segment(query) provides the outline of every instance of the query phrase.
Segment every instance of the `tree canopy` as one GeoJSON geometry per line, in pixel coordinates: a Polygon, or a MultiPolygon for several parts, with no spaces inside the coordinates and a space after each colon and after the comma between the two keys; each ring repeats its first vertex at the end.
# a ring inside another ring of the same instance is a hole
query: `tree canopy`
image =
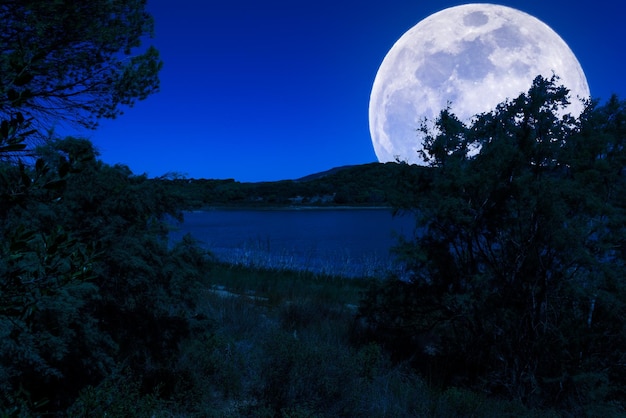
{"type": "Polygon", "coordinates": [[[120,105],[130,106],[158,90],[159,85],[158,74],[162,64],[157,50],[152,47],[145,48],[141,53],[135,53],[144,38],[151,35],[153,30],[153,19],[145,10],[146,0],[87,0],[69,1],[7,0],[0,3],[0,120],[11,120],[18,112],[42,134],[56,123],[62,122],[94,128],[99,118],[113,118],[122,113],[120,105]]]}
{"type": "Polygon", "coordinates": [[[406,264],[405,275],[373,289],[360,310],[380,339],[384,338],[397,355],[411,357],[418,368],[440,383],[466,386],[519,399],[531,405],[554,406],[575,410],[598,400],[607,405],[625,395],[623,350],[626,334],[622,318],[626,312],[626,290],[623,283],[626,217],[624,165],[626,132],[626,104],[613,97],[603,108],[591,103],[579,120],[563,114],[569,91],[557,85],[557,79],[536,78],[529,92],[499,105],[495,110],[478,116],[470,126],[463,125],[448,109],[443,111],[437,121],[435,132],[427,132],[424,153],[432,167],[408,178],[415,191],[395,203],[399,209],[414,211],[418,233],[413,240],[402,243],[396,250],[406,264]]]}

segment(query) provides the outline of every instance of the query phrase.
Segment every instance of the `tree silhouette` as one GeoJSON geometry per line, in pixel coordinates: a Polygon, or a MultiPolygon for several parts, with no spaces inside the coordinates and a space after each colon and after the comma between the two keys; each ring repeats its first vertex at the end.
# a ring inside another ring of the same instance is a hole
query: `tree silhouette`
{"type": "Polygon", "coordinates": [[[6,0],[0,6],[0,120],[10,120],[19,111],[42,135],[56,123],[64,122],[94,128],[101,117],[112,118],[122,113],[120,105],[130,106],[159,89],[158,72],[161,66],[157,50],[150,46],[140,54],[133,55],[133,50],[140,47],[142,39],[153,32],[153,19],[145,10],[146,0],[90,0],[68,1],[6,0]]]}
{"type": "Polygon", "coordinates": [[[415,211],[420,234],[397,248],[407,267],[406,277],[388,282],[370,293],[360,311],[380,337],[384,335],[397,354],[412,357],[416,366],[442,384],[464,385],[519,399],[531,405],[579,407],[593,400],[607,402],[622,395],[624,382],[620,375],[624,368],[619,347],[626,342],[626,335],[621,319],[626,309],[626,295],[622,281],[624,270],[623,236],[625,224],[624,119],[626,105],[614,99],[604,108],[595,109],[591,104],[579,120],[559,115],[567,104],[568,90],[555,84],[557,79],[536,78],[529,92],[499,105],[494,111],[479,115],[468,128],[446,109],[437,120],[436,132],[428,132],[424,151],[432,167],[416,176],[415,189],[421,191],[397,203],[399,207],[415,211]]]}

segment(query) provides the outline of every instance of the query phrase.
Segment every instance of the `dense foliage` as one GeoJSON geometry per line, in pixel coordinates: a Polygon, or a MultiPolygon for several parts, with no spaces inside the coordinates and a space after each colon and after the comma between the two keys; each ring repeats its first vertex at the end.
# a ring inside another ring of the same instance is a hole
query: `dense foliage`
{"type": "Polygon", "coordinates": [[[61,122],[94,127],[99,117],[114,117],[122,113],[118,105],[131,105],[137,100],[143,99],[158,89],[158,72],[161,66],[157,50],[151,47],[138,54],[133,53],[141,44],[141,39],[152,34],[153,19],[145,10],[146,0],[81,0],[75,1],[3,0],[0,7],[0,120],[9,120],[18,111],[35,125],[41,134],[61,122]]]}
{"type": "Polygon", "coordinates": [[[86,385],[95,384],[123,369],[148,385],[152,375],[162,374],[182,338],[186,337],[195,323],[195,289],[201,272],[208,269],[208,259],[201,251],[186,241],[169,249],[163,222],[166,216],[178,216],[178,209],[171,198],[157,189],[144,176],[135,176],[124,166],[108,166],[98,161],[90,142],[68,138],[55,141],[38,152],[39,158],[33,169],[12,163],[4,163],[0,168],[0,190],[5,197],[1,231],[4,239],[0,248],[0,296],[2,303],[0,314],[0,403],[5,411],[36,410],[37,402],[48,401],[43,410],[61,410],[69,406],[86,385]]]}
{"type": "Polygon", "coordinates": [[[175,201],[143,176],[134,176],[127,167],[102,165],[89,141],[73,138],[53,139],[37,150],[30,139],[50,136],[46,133],[57,123],[68,122],[93,127],[99,117],[114,117],[120,113],[119,105],[130,105],[157,90],[160,64],[156,50],[149,48],[139,56],[131,53],[152,30],[152,19],[145,11],[145,1],[4,1],[0,6],[2,28],[0,42],[0,233],[3,238],[0,248],[0,413],[14,415],[64,411],[86,385],[95,384],[124,370],[145,383],[148,375],[157,373],[191,327],[195,313],[192,289],[208,261],[203,253],[186,241],[169,249],[163,221],[167,216],[180,216],[175,201]]]}
{"type": "Polygon", "coordinates": [[[478,116],[468,128],[446,109],[437,120],[436,132],[426,132],[424,154],[433,168],[416,172],[406,169],[405,181],[413,184],[413,192],[397,202],[398,208],[416,213],[418,232],[413,241],[401,243],[397,251],[407,264],[406,275],[373,288],[360,310],[374,334],[400,358],[410,358],[415,367],[438,384],[460,386],[520,400],[529,405],[558,407],[575,415],[624,414],[626,393],[625,330],[626,292],[624,278],[626,210],[626,104],[614,97],[604,106],[591,105],[578,120],[563,114],[568,92],[553,79],[537,78],[529,92],[499,105],[495,110],[478,116]]]}

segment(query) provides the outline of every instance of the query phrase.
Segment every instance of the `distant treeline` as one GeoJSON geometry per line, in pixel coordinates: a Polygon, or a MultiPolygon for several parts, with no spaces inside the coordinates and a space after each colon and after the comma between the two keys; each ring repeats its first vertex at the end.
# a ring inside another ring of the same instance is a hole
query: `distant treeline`
{"type": "Polygon", "coordinates": [[[420,171],[424,168],[398,163],[371,163],[337,168],[325,172],[308,176],[301,179],[250,183],[236,181],[232,179],[219,180],[211,179],[160,178],[152,180],[166,187],[190,208],[198,208],[210,206],[283,206],[287,205],[330,206],[340,205],[351,206],[391,206],[396,196],[402,193],[402,185],[399,179],[405,177],[398,175],[403,171],[420,171]]]}

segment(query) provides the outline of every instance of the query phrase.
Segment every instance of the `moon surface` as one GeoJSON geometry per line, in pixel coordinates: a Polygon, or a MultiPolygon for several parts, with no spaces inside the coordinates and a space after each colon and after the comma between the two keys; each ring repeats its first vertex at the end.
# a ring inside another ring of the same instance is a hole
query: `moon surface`
{"type": "Polygon", "coordinates": [[[468,123],[474,115],[492,110],[502,101],[515,98],[529,89],[537,74],[549,78],[554,74],[561,78],[558,82],[570,90],[570,104],[566,110],[574,116],[579,116],[585,106],[580,99],[588,99],[590,94],[585,75],[577,59],[565,42],[549,26],[532,16],[512,8],[491,4],[468,4],[442,10],[424,19],[404,34],[387,53],[375,77],[369,104],[369,124],[372,141],[378,160],[384,162],[400,160],[413,164],[425,165],[418,152],[422,147],[422,140],[417,130],[425,120],[431,123],[448,104],[462,122],[468,123]]]}

